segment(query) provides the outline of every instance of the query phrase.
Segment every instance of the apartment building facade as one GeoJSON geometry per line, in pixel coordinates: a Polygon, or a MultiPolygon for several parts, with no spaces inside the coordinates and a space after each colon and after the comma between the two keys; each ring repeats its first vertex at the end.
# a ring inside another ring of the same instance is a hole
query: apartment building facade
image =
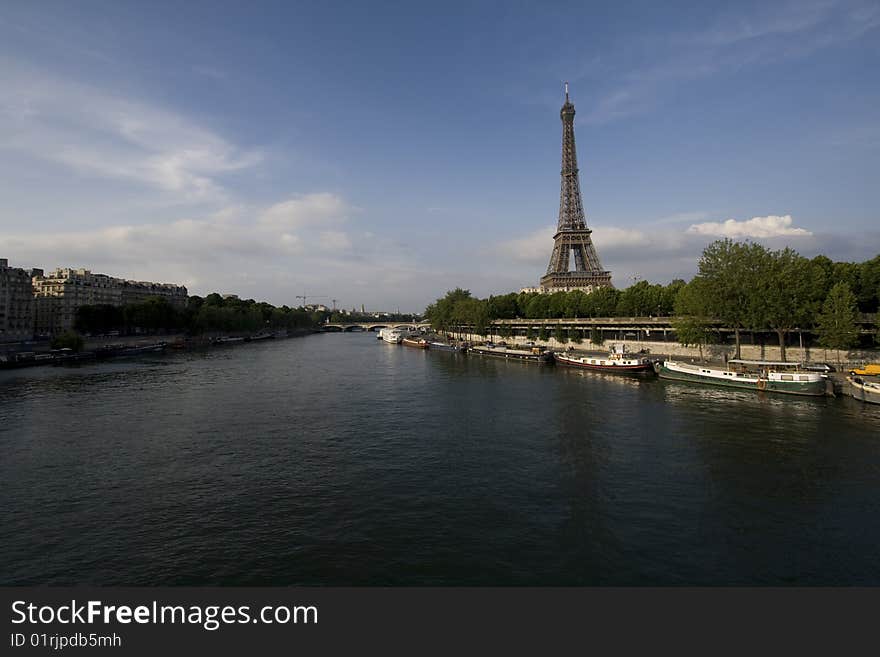
{"type": "Polygon", "coordinates": [[[85,305],[106,305],[119,306],[142,302],[151,297],[163,297],[179,309],[186,305],[187,291],[184,286],[121,279],[83,269],[59,268],[47,274],[39,273],[33,277],[35,331],[38,336],[59,334],[74,328],[78,308],[85,305]]]}
{"type": "Polygon", "coordinates": [[[0,342],[7,342],[29,340],[33,337],[34,329],[34,298],[32,284],[32,271],[19,268],[9,267],[7,258],[0,258],[0,342]]]}

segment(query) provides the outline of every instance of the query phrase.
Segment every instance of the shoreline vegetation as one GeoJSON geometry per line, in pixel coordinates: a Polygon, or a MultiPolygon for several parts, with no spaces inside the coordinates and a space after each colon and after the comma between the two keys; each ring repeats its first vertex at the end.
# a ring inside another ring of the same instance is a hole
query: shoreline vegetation
{"type": "MultiPolygon", "coordinates": [[[[153,297],[139,303],[122,306],[104,305],[81,305],[77,310],[73,329],[49,338],[45,336],[0,346],[0,369],[4,369],[124,357],[167,349],[197,349],[215,346],[229,346],[267,339],[295,337],[321,332],[323,324],[328,321],[376,321],[375,316],[354,310],[350,312],[304,307],[275,306],[269,303],[212,293],[204,297],[190,296],[182,309],[162,297],[153,297]]],[[[387,315],[382,321],[415,321],[414,315],[396,313],[387,315]]]]}
{"type": "Polygon", "coordinates": [[[325,313],[309,311],[303,308],[277,307],[265,302],[257,302],[251,299],[243,300],[232,297],[225,298],[215,292],[204,297],[189,296],[185,308],[178,309],[164,299],[156,297],[137,304],[122,306],[103,305],[91,306],[82,306],[78,309],[74,326],[77,333],[84,335],[99,335],[117,332],[121,335],[154,331],[179,331],[191,337],[211,333],[220,333],[231,335],[254,333],[266,330],[317,328],[323,319],[325,313]]]}
{"type": "MultiPolygon", "coordinates": [[[[718,329],[721,325],[734,331],[733,357],[741,358],[743,333],[768,333],[776,336],[781,359],[786,360],[786,342],[793,332],[814,338],[805,347],[836,351],[839,362],[840,352],[853,348],[876,348],[880,341],[880,255],[861,263],[834,262],[822,254],[809,260],[790,248],[774,251],[756,243],[722,239],[709,244],[702,253],[697,274],[690,282],[678,279],[665,286],[642,280],[623,290],[602,287],[588,295],[580,290],[547,294],[513,293],[480,299],[458,287],[428,306],[424,312],[434,331],[485,336],[514,337],[509,326],[492,326],[496,320],[588,319],[610,317],[669,317],[679,345],[698,348],[702,360],[704,347],[726,344],[718,329]],[[872,335],[859,330],[863,315],[875,314],[872,335]]],[[[544,325],[537,332],[530,327],[524,337],[528,340],[580,343],[586,340],[598,347],[605,343],[601,331],[595,327],[587,333],[559,325],[552,332],[544,325]]]]}
{"type": "Polygon", "coordinates": [[[206,297],[190,296],[184,309],[176,307],[163,298],[153,297],[139,303],[122,306],[102,305],[78,307],[73,329],[56,336],[37,347],[39,340],[31,341],[29,351],[14,350],[0,357],[0,368],[12,368],[122,357],[166,349],[195,349],[219,345],[231,345],[272,338],[294,337],[318,332],[326,313],[303,308],[277,307],[267,303],[222,296],[214,292],[206,297]]]}

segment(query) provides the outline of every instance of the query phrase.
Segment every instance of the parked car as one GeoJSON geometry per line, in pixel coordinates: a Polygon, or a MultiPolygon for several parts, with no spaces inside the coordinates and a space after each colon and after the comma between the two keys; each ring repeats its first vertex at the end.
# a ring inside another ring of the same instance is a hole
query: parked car
{"type": "Polygon", "coordinates": [[[810,371],[825,373],[835,372],[836,371],[834,367],[826,363],[812,363],[804,365],[804,369],[810,371]]]}

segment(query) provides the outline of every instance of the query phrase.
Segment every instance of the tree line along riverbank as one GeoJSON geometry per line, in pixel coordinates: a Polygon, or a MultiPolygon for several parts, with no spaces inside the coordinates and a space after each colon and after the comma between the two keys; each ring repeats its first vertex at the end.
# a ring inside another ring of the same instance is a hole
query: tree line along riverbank
{"type": "MultiPolygon", "coordinates": [[[[789,335],[797,331],[801,340],[806,333],[810,346],[833,350],[870,349],[880,342],[880,255],[861,263],[835,262],[822,255],[807,259],[792,249],[771,250],[758,243],[717,240],[705,248],[699,261],[698,272],[689,283],[678,279],[665,286],[642,280],[625,289],[601,288],[589,294],[577,290],[550,294],[514,293],[478,299],[462,288],[454,289],[427,307],[424,314],[436,331],[465,331],[478,335],[513,333],[511,327],[491,327],[496,320],[622,317],[669,317],[676,340],[683,345],[696,347],[702,353],[702,347],[726,342],[719,331],[724,327],[732,331],[734,356],[741,357],[743,333],[774,334],[781,359],[785,360],[789,335]]],[[[587,339],[584,330],[567,328],[561,322],[552,331],[546,326],[527,330],[525,338],[577,343],[587,339]]],[[[591,328],[588,339],[597,345],[605,341],[600,327],[591,328]]]]}
{"type": "Polygon", "coordinates": [[[324,318],[324,313],[286,306],[277,307],[266,302],[258,302],[251,299],[242,300],[235,297],[224,297],[216,292],[203,297],[190,295],[184,308],[176,307],[163,298],[155,297],[139,303],[122,306],[104,305],[84,305],[77,309],[73,330],[54,337],[50,343],[52,348],[67,348],[77,351],[82,350],[86,343],[117,341],[121,338],[133,337],[181,335],[191,344],[200,344],[219,337],[247,337],[266,332],[306,332],[317,330],[324,318]]]}

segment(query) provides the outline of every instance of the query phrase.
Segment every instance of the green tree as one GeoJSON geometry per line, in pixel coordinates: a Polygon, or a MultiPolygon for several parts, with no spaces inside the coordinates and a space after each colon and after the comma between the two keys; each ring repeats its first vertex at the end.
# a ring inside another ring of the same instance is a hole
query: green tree
{"type": "Polygon", "coordinates": [[[84,346],[84,340],[79,334],[74,331],[67,331],[55,337],[54,337],[50,344],[50,348],[55,349],[63,349],[67,348],[72,350],[75,352],[80,352],[84,346]]]}
{"type": "Polygon", "coordinates": [[[472,299],[470,291],[459,288],[454,290],[448,291],[446,295],[427,307],[425,311],[426,318],[430,321],[432,328],[437,331],[452,330],[455,321],[462,316],[462,311],[456,309],[456,306],[469,299],[472,299]]]}
{"type": "Polygon", "coordinates": [[[567,331],[561,324],[556,326],[554,333],[554,337],[557,342],[562,343],[567,343],[568,339],[567,331]]]}
{"type": "Polygon", "coordinates": [[[535,296],[542,296],[536,293],[521,293],[516,296],[517,308],[516,315],[521,318],[525,318],[529,317],[527,310],[528,305],[535,296]]]}
{"type": "Polygon", "coordinates": [[[880,309],[880,254],[865,262],[861,263],[859,275],[860,288],[857,298],[859,308],[861,312],[869,313],[878,312],[880,309]]]}
{"type": "Polygon", "coordinates": [[[479,335],[486,335],[491,323],[488,310],[488,305],[486,301],[467,296],[460,296],[453,301],[448,325],[460,335],[467,330],[479,335]]]}
{"type": "MultiPolygon", "coordinates": [[[[835,262],[833,265],[833,271],[831,279],[834,283],[839,282],[845,282],[858,299],[862,275],[860,264],[848,262],[835,262]]],[[[829,284],[829,292],[831,286],[829,284]]]]}
{"type": "Polygon", "coordinates": [[[549,318],[549,295],[541,294],[535,294],[528,302],[526,308],[526,313],[525,317],[532,319],[544,319],[549,318]]]}
{"type": "Polygon", "coordinates": [[[587,296],[592,303],[591,312],[588,316],[593,317],[611,317],[615,315],[619,299],[620,292],[614,288],[610,287],[601,287],[587,296]]]}
{"type": "Polygon", "coordinates": [[[823,299],[827,297],[828,292],[835,281],[834,276],[835,266],[832,260],[826,256],[822,255],[818,255],[811,259],[813,266],[819,269],[823,272],[823,278],[825,285],[819,296],[823,299]]]}
{"type": "Polygon", "coordinates": [[[526,338],[530,341],[534,341],[536,336],[536,332],[532,326],[528,326],[526,333],[526,338]]]}
{"type": "Polygon", "coordinates": [[[177,328],[181,323],[181,317],[177,310],[167,299],[160,297],[151,297],[140,303],[125,305],[122,310],[122,314],[127,327],[154,330],[177,328]]]}
{"type": "Polygon", "coordinates": [[[582,344],[582,337],[580,329],[574,328],[570,330],[570,339],[573,343],[578,344],[582,344]]]}
{"type": "Polygon", "coordinates": [[[742,330],[759,328],[765,318],[762,312],[761,284],[766,278],[768,250],[759,244],[748,242],[735,242],[729,239],[722,239],[712,243],[705,248],[699,262],[699,277],[703,282],[694,292],[704,295],[704,310],[707,315],[718,319],[734,330],[736,347],[735,357],[739,358],[741,353],[741,341],[740,334],[742,330]]]}
{"type": "Polygon", "coordinates": [[[616,312],[617,316],[649,316],[658,315],[662,312],[663,296],[663,286],[651,284],[647,281],[640,281],[622,291],[619,296],[616,312]]]}
{"type": "Polygon", "coordinates": [[[590,342],[595,345],[600,346],[604,344],[605,339],[602,331],[597,327],[592,327],[590,330],[590,342]]]}
{"type": "Polygon", "coordinates": [[[518,316],[517,293],[509,293],[509,294],[498,296],[491,296],[487,299],[488,311],[490,319],[514,319],[518,316]]]}
{"type": "Polygon", "coordinates": [[[684,280],[680,279],[676,279],[662,289],[660,304],[660,310],[658,315],[663,316],[669,316],[674,313],[675,301],[679,292],[686,284],[684,280]]]}
{"type": "Polygon", "coordinates": [[[761,302],[760,311],[767,326],[776,332],[779,340],[781,360],[786,361],[786,335],[796,327],[808,327],[818,312],[821,304],[821,294],[824,287],[824,270],[790,248],[786,248],[780,251],[769,253],[765,261],[765,266],[759,269],[761,276],[758,287],[761,292],[761,302]]]}
{"type": "Polygon", "coordinates": [[[112,330],[124,328],[123,309],[117,306],[103,304],[99,305],[85,305],[77,308],[74,327],[79,333],[91,333],[95,334],[106,333],[112,330]]]}
{"type": "Polygon", "coordinates": [[[549,295],[549,301],[548,314],[549,318],[557,319],[562,318],[565,314],[566,302],[568,294],[564,292],[557,292],[549,295]]]}
{"type": "MultiPolygon", "coordinates": [[[[875,332],[874,339],[875,343],[880,344],[880,310],[879,308],[875,316],[875,332]]],[[[880,296],[880,292],[878,292],[878,296],[880,296]]]]}
{"type": "Polygon", "coordinates": [[[544,342],[548,341],[549,336],[548,328],[544,325],[542,325],[539,331],[538,336],[538,340],[544,342]]]}
{"type": "Polygon", "coordinates": [[[839,282],[832,287],[823,305],[822,311],[818,316],[817,334],[821,346],[837,350],[838,363],[840,363],[840,350],[850,348],[858,344],[859,334],[857,300],[847,283],[839,282]]]}
{"type": "Polygon", "coordinates": [[[698,346],[701,361],[704,357],[703,346],[711,340],[711,322],[708,311],[710,300],[706,290],[709,285],[704,278],[695,277],[691,282],[681,288],[677,295],[675,305],[675,317],[672,323],[679,343],[685,346],[698,346]]]}
{"type": "Polygon", "coordinates": [[[586,295],[581,290],[574,290],[567,293],[564,306],[564,316],[567,318],[574,318],[578,317],[579,310],[585,302],[586,295]]]}

